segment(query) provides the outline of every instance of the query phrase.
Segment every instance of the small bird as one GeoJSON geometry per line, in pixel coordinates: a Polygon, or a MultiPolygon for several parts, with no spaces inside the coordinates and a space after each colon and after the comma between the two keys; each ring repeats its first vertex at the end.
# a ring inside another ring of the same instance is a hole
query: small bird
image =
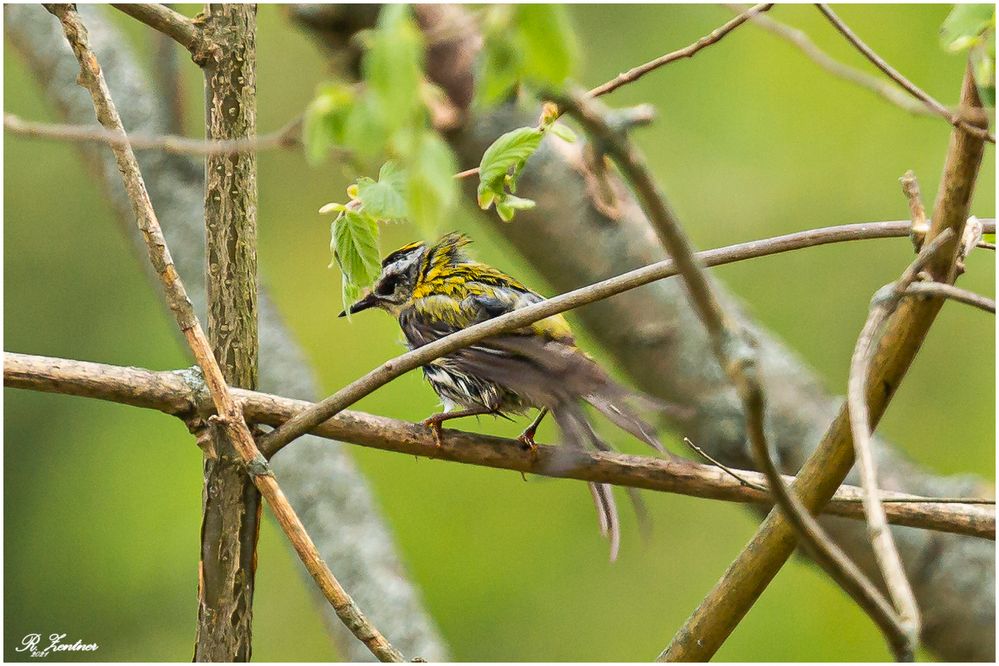
{"type": "MultiPolygon", "coordinates": [[[[595,431],[581,405],[587,402],[616,425],[661,452],[665,452],[652,427],[636,414],[629,401],[654,409],[662,407],[657,401],[629,390],[614,381],[593,359],[578,348],[565,318],[558,314],[521,329],[489,338],[435,360],[423,367],[425,378],[443,401],[444,411],[423,421],[432,430],[439,446],[441,423],[464,416],[522,414],[535,407],[540,413],[518,439],[536,452],[534,437],[541,420],[550,411],[560,428],[565,444],[584,449],[587,444],[603,452],[611,449],[595,431]]],[[[397,318],[411,350],[465,328],[545,299],[498,269],[470,259],[463,250],[472,241],[466,236],[451,232],[432,245],[415,241],[384,257],[380,276],[369,293],[348,308],[351,315],[376,306],[397,318]]],[[[620,541],[619,517],[609,484],[589,483],[604,536],[610,539],[612,562],[617,557],[620,541]]],[[[628,489],[640,519],[646,515],[634,488],[628,489]]]]}

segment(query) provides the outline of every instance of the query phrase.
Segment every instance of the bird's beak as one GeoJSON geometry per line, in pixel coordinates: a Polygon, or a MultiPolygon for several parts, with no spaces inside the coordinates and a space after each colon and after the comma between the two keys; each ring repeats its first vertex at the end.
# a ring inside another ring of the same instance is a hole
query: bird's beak
{"type": "MultiPolygon", "coordinates": [[[[377,306],[380,299],[372,292],[362,298],[350,306],[348,310],[350,314],[355,314],[361,311],[377,306]]],[[[341,311],[338,316],[343,317],[347,315],[348,311],[341,311]]]]}

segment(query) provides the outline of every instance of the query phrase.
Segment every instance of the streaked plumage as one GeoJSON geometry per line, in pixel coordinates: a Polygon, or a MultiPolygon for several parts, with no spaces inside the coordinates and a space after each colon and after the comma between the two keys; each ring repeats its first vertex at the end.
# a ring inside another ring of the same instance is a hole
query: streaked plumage
{"type": "MultiPolygon", "coordinates": [[[[531,408],[551,410],[567,445],[609,450],[609,446],[596,434],[581,405],[586,401],[619,427],[658,450],[664,451],[651,426],[638,416],[628,401],[652,405],[654,401],[617,385],[589,356],[577,348],[569,325],[560,314],[507,334],[492,337],[436,360],[423,367],[425,377],[444,402],[445,412],[426,421],[436,427],[449,416],[492,413],[499,415],[524,413],[531,408]]],[[[540,301],[544,298],[503,272],[468,258],[462,250],[471,240],[454,232],[443,237],[437,244],[412,243],[390,254],[383,261],[382,272],[371,293],[350,307],[352,313],[375,306],[384,309],[397,317],[410,348],[416,348],[474,324],[540,301]]],[[[615,559],[619,545],[619,523],[613,496],[609,485],[590,483],[603,533],[611,539],[611,558],[615,559]]]]}

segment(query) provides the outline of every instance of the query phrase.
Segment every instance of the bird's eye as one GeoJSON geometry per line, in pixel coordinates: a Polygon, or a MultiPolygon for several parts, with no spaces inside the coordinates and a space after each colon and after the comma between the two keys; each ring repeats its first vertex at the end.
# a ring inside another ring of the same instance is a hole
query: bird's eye
{"type": "Polygon", "coordinates": [[[380,281],[375,288],[375,294],[382,296],[388,296],[393,294],[399,281],[398,276],[392,276],[380,281]]]}

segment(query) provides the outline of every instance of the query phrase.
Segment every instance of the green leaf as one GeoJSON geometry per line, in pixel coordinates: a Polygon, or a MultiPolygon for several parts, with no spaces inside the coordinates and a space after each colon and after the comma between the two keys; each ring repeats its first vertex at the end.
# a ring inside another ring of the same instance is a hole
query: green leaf
{"type": "Polygon", "coordinates": [[[371,92],[381,103],[390,131],[411,123],[414,115],[424,109],[419,90],[423,77],[423,59],[424,47],[421,34],[410,14],[409,8],[405,5],[385,4],[381,10],[376,28],[371,37],[371,44],[362,61],[362,70],[371,92]]]}
{"type": "Polygon", "coordinates": [[[513,8],[508,5],[492,5],[485,11],[482,25],[483,45],[477,56],[474,70],[475,84],[473,104],[479,108],[492,106],[506,99],[519,80],[522,60],[518,34],[512,28],[513,8]]]}
{"type": "Polygon", "coordinates": [[[384,146],[387,132],[385,115],[381,103],[377,99],[370,96],[365,96],[352,106],[346,120],[344,133],[346,146],[363,160],[372,160],[381,153],[384,146]]]}
{"type": "Polygon", "coordinates": [[[331,225],[331,248],[336,262],[344,276],[345,280],[359,287],[365,287],[373,283],[381,271],[378,243],[379,230],[375,218],[360,212],[348,209],[341,214],[331,225]]]}
{"type": "Polygon", "coordinates": [[[493,197],[503,196],[505,184],[515,188],[515,180],[527,159],[536,151],[543,137],[543,131],[535,127],[522,127],[503,134],[486,149],[479,166],[480,183],[478,187],[478,198],[480,207],[487,210],[493,197]],[[512,171],[514,175],[507,184],[507,175],[512,171]]]}
{"type": "Polygon", "coordinates": [[[516,8],[515,22],[522,37],[523,63],[521,73],[523,78],[535,83],[560,86],[571,73],[578,51],[571,25],[563,6],[547,4],[518,4],[516,8]]]}
{"type": "Polygon", "coordinates": [[[319,88],[316,98],[308,105],[305,113],[302,136],[307,161],[313,166],[324,162],[331,148],[344,144],[344,133],[347,117],[355,101],[353,90],[342,84],[327,84],[319,88]]]}
{"type": "Polygon", "coordinates": [[[406,174],[396,163],[389,161],[382,166],[377,183],[369,178],[361,178],[357,180],[358,192],[357,198],[362,202],[364,212],[380,220],[398,220],[407,217],[406,194],[406,174]]]}
{"type": "Polygon", "coordinates": [[[940,40],[942,47],[946,50],[954,52],[966,50],[980,42],[982,33],[991,27],[995,28],[995,6],[991,4],[957,4],[946,18],[940,29],[940,40]]]}
{"type": "Polygon", "coordinates": [[[563,123],[557,122],[553,122],[549,128],[550,131],[564,141],[571,143],[576,141],[577,137],[576,133],[569,127],[563,123]]]}
{"type": "Polygon", "coordinates": [[[457,200],[458,194],[458,186],[453,176],[457,168],[456,161],[450,147],[435,133],[427,131],[421,134],[408,169],[407,199],[409,218],[427,233],[436,233],[441,223],[450,213],[457,200]]]}
{"type": "Polygon", "coordinates": [[[349,310],[351,305],[359,299],[361,292],[361,288],[349,280],[346,275],[341,275],[341,290],[342,306],[348,320],[352,318],[349,310]]]}
{"type": "Polygon", "coordinates": [[[497,199],[496,204],[497,213],[503,222],[511,222],[517,210],[528,210],[534,208],[536,204],[533,200],[522,198],[509,194],[497,199]]]}

